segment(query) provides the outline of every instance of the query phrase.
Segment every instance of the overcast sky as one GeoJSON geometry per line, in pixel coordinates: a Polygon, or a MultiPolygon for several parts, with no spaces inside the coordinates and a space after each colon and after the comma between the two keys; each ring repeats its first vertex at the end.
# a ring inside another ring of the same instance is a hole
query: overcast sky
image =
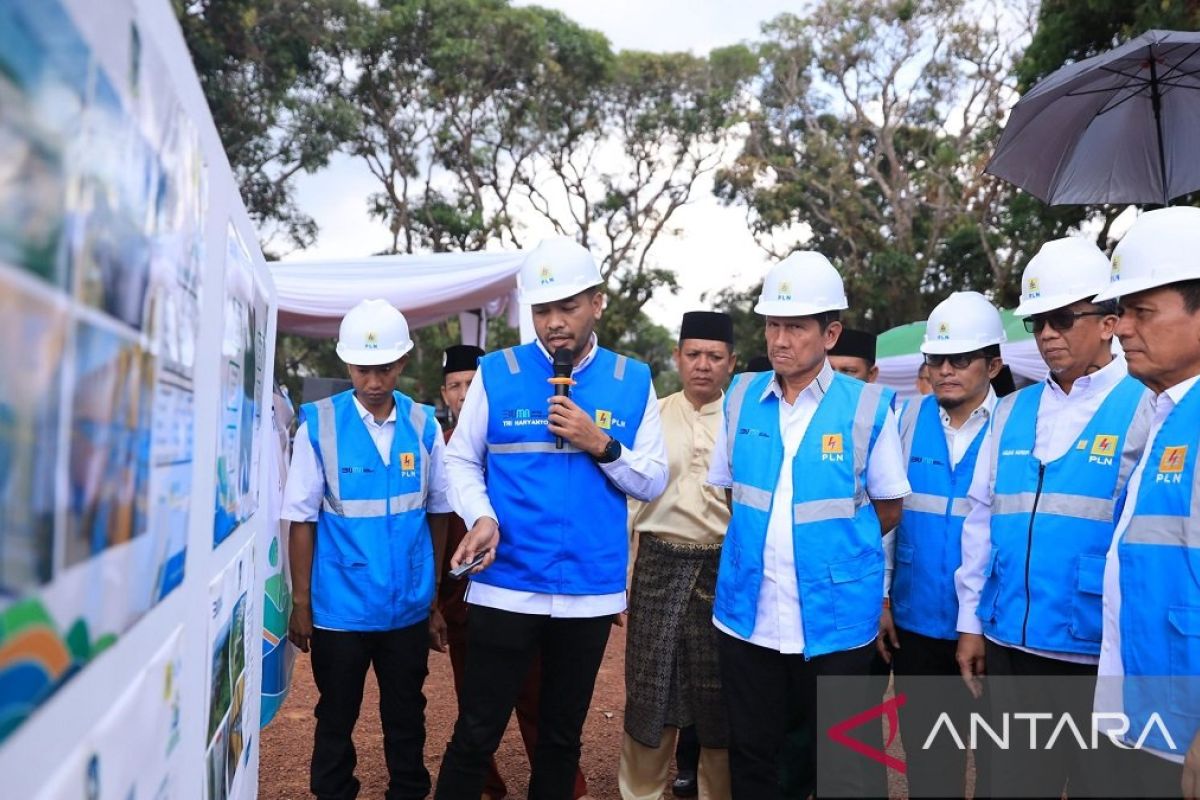
{"type": "MultiPolygon", "coordinates": [[[[561,10],[580,24],[603,32],[617,49],[688,51],[703,55],[713,48],[757,38],[761,23],[785,11],[797,11],[800,4],[768,0],[618,0],[542,0],[536,4],[561,10]]],[[[769,263],[748,232],[742,207],[722,208],[712,196],[710,182],[704,181],[694,193],[694,202],[674,214],[673,224],[684,231],[680,237],[658,241],[652,254],[658,264],[676,270],[682,287],[678,296],[662,291],[645,310],[657,322],[676,332],[682,312],[707,307],[699,301],[702,294],[733,284],[741,288],[760,280],[769,263]]],[[[296,255],[301,258],[351,258],[379,252],[391,242],[385,227],[366,216],[366,197],[377,188],[374,178],[359,161],[346,156],[337,156],[328,168],[316,174],[299,176],[297,199],[302,210],[313,216],[321,229],[315,246],[296,255]]]]}

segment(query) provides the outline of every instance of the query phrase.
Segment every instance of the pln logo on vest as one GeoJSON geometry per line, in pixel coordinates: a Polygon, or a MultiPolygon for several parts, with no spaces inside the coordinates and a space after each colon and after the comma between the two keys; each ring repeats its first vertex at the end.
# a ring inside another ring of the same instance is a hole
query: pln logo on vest
{"type": "Polygon", "coordinates": [[[823,434],[821,441],[821,460],[825,461],[840,462],[844,460],[844,456],[843,439],[841,434],[823,434]]]}
{"type": "Polygon", "coordinates": [[[1188,446],[1167,446],[1164,450],[1160,460],[1158,472],[1155,476],[1155,483],[1180,483],[1182,479],[1182,474],[1187,457],[1188,446]]]}
{"type": "Polygon", "coordinates": [[[1119,436],[1108,434],[1098,434],[1093,440],[1088,462],[1106,466],[1112,464],[1119,440],[1119,436]]]}
{"type": "Polygon", "coordinates": [[[619,428],[624,428],[626,423],[622,420],[613,418],[611,410],[597,409],[595,412],[595,423],[600,429],[608,430],[614,427],[619,428]]]}
{"type": "Polygon", "coordinates": [[[411,452],[404,452],[400,454],[400,465],[402,473],[405,477],[415,477],[415,453],[411,452]]]}

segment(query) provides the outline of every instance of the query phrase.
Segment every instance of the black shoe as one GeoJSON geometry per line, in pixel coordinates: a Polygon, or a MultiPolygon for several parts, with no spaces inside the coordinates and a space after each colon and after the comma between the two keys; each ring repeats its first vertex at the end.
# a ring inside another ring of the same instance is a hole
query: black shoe
{"type": "Polygon", "coordinates": [[[672,794],[676,797],[685,798],[698,796],[698,789],[697,776],[694,771],[686,771],[682,770],[678,772],[676,777],[672,784],[672,794]]]}

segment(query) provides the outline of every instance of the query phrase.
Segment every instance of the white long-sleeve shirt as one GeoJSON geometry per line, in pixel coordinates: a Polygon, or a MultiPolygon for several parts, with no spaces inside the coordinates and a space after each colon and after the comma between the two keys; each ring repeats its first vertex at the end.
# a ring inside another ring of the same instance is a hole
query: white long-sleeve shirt
{"type": "MultiPolygon", "coordinates": [[[[1133,513],[1144,472],[1158,433],[1169,414],[1195,386],[1200,376],[1186,380],[1160,393],[1155,399],[1153,420],[1143,454],[1129,481],[1126,501],[1107,554],[1103,586],[1103,631],[1094,709],[1099,714],[1124,713],[1122,680],[1124,675],[1121,647],[1120,615],[1123,599],[1120,590],[1120,564],[1118,554],[1118,544],[1128,526],[1133,513]]],[[[1142,748],[1176,763],[1183,763],[1183,756],[1150,748],[1142,748]]],[[[1101,730],[1107,731],[1116,727],[1117,720],[1100,717],[1098,721],[1101,730]]],[[[1185,751],[1191,742],[1176,742],[1185,751]]]]}
{"type": "MultiPolygon", "coordinates": [[[[484,468],[486,458],[489,405],[484,376],[481,371],[470,384],[454,434],[446,448],[446,463],[450,505],[469,527],[482,517],[498,518],[488,496],[484,468]]],[[[598,466],[618,490],[638,500],[649,501],[658,497],[665,488],[668,476],[667,455],[662,433],[657,398],[651,385],[632,448],[622,448],[620,457],[612,462],[598,466]]],[[[467,601],[472,604],[521,613],[566,618],[592,617],[618,613],[625,609],[625,591],[600,595],[561,595],[514,590],[472,581],[467,593],[467,601]]],[[[577,376],[588,368],[594,360],[598,345],[593,333],[587,355],[574,367],[572,375],[577,376]]],[[[549,361],[553,358],[539,340],[538,348],[549,361]]],[[[504,533],[501,529],[501,548],[504,533]]]]}
{"type": "MultiPolygon", "coordinates": [[[[766,648],[789,654],[803,653],[805,644],[793,544],[792,506],[793,488],[793,460],[819,404],[835,375],[827,361],[818,376],[800,393],[793,404],[787,403],[776,379],[772,378],[758,402],[773,394],[777,396],[784,451],[783,465],[775,488],[764,548],[763,579],[759,592],[754,630],[748,640],[713,618],[714,624],[725,633],[766,648]]],[[[895,415],[890,411],[867,462],[866,475],[867,501],[897,499],[910,493],[895,415]]],[[[732,466],[728,456],[727,425],[721,424],[708,477],[709,484],[727,488],[733,485],[732,466]]]]}
{"type": "MultiPolygon", "coordinates": [[[[1075,445],[1081,433],[1110,393],[1129,374],[1124,356],[1116,356],[1109,364],[1094,373],[1080,377],[1073,383],[1070,393],[1066,393],[1051,376],[1046,379],[1036,418],[1035,439],[1032,455],[1044,464],[1061,458],[1075,445]]],[[[994,427],[989,429],[980,451],[968,496],[971,504],[962,532],[962,564],[955,574],[959,611],[957,630],[961,633],[982,634],[982,624],[976,615],[980,593],[986,580],[984,573],[991,551],[990,524],[997,461],[998,433],[994,427]]],[[[1082,654],[1049,652],[997,642],[1036,655],[1069,662],[1095,664],[1098,657],[1082,654]]]]}

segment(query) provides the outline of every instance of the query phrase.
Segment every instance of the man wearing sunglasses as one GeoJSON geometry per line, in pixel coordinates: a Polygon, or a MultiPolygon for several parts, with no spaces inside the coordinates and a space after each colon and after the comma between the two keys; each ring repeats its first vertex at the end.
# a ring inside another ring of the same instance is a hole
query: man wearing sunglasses
{"type": "MultiPolygon", "coordinates": [[[[1101,592],[1105,554],[1112,538],[1117,501],[1144,446],[1152,412],[1149,392],[1128,374],[1124,357],[1113,355],[1111,345],[1117,321],[1114,304],[1093,299],[1109,271],[1108,261],[1094,244],[1080,237],[1047,242],[1024,270],[1018,316],[1023,316],[1051,373],[1046,380],[1008,396],[998,403],[969,492],[971,506],[962,533],[962,564],[955,576],[959,601],[957,658],[965,681],[976,696],[982,691],[979,677],[986,672],[994,724],[1019,712],[1069,714],[1076,725],[1088,725],[1101,637],[1101,592]]],[[[1051,749],[1029,727],[1014,726],[1014,742],[994,753],[991,795],[1008,797],[1059,796],[1069,780],[1071,796],[1089,796],[1088,777],[1078,743],[1060,735],[1051,749]]]]}
{"type": "Polygon", "coordinates": [[[1156,393],[1153,425],[1144,456],[1133,473],[1104,573],[1104,630],[1094,711],[1108,716],[1101,725],[1112,728],[1122,712],[1129,723],[1120,745],[1100,750],[1112,796],[1197,797],[1200,792],[1200,629],[1200,574],[1196,560],[1200,539],[1200,487],[1196,487],[1196,460],[1200,445],[1200,392],[1195,388],[1200,374],[1200,208],[1172,207],[1142,214],[1112,254],[1111,283],[1100,296],[1120,298],[1121,314],[1116,332],[1126,350],[1130,373],[1156,393]],[[1148,724],[1155,713],[1162,724],[1148,724]]]}
{"type": "MultiPolygon", "coordinates": [[[[949,712],[959,730],[968,730],[970,711],[978,710],[964,686],[949,694],[945,685],[923,676],[959,676],[956,658],[958,605],[953,574],[961,562],[961,534],[967,506],[967,491],[997,399],[990,382],[1001,370],[1000,344],[1007,340],[999,311],[978,292],[956,292],[940,303],[930,314],[922,347],[934,394],[908,404],[900,417],[900,431],[912,493],[904,501],[903,515],[895,534],[890,604],[886,598],[877,643],[881,656],[893,664],[896,692],[908,698],[899,722],[906,745],[908,789],[912,797],[964,797],[967,753],[943,738],[927,749],[922,747],[941,712],[949,712]]],[[[985,774],[977,760],[977,782],[983,782],[985,774]]]]}

